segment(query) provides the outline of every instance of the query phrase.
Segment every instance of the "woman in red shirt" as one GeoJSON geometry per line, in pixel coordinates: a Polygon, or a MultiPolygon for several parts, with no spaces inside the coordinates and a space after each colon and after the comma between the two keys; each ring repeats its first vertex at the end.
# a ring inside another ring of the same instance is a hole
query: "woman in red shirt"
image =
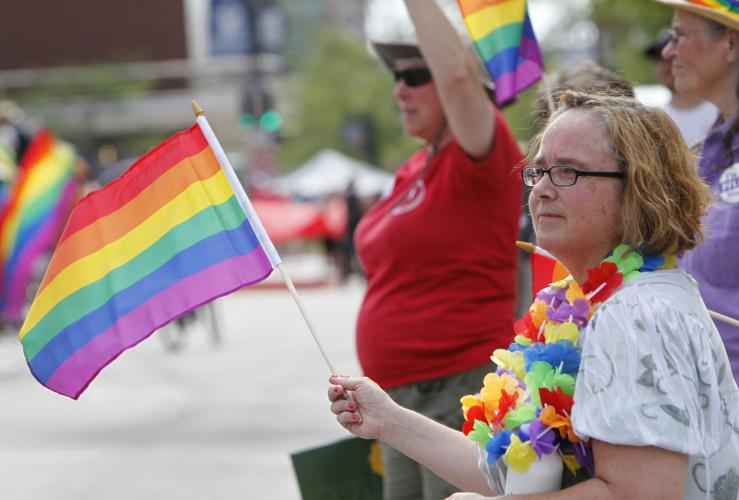
{"type": "MultiPolygon", "coordinates": [[[[467,50],[435,1],[405,0],[415,26],[419,45],[374,43],[375,48],[396,79],[394,94],[401,112],[405,133],[424,142],[424,146],[397,171],[393,191],[366,214],[356,230],[355,243],[369,283],[357,322],[357,349],[364,373],[377,381],[398,403],[458,429],[462,418],[458,408],[459,395],[475,390],[482,374],[489,370],[491,346],[506,347],[512,326],[515,301],[517,252],[515,245],[521,211],[521,187],[514,170],[523,157],[503,117],[489,100],[475,63],[467,50]]],[[[406,457],[385,446],[385,498],[444,498],[455,490],[406,457]]]]}

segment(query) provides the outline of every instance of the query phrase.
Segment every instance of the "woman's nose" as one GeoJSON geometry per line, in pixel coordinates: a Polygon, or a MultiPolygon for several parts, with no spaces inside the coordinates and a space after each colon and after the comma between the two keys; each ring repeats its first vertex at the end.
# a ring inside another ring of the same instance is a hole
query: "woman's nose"
{"type": "Polygon", "coordinates": [[[669,61],[675,56],[676,48],[676,43],[670,39],[664,47],[661,52],[661,56],[664,60],[669,61]]]}
{"type": "Polygon", "coordinates": [[[410,93],[410,89],[409,88],[402,79],[396,82],[394,88],[394,95],[397,100],[402,100],[407,99],[410,93]]]}
{"type": "Polygon", "coordinates": [[[556,194],[556,186],[552,182],[550,176],[547,174],[543,174],[541,179],[531,188],[531,195],[540,198],[546,198],[544,197],[553,198],[556,194]]]}

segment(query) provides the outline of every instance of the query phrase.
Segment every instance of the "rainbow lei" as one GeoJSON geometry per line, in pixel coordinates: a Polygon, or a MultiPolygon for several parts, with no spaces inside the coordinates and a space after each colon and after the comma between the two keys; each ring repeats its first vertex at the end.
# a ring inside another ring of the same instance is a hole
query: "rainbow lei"
{"type": "Polygon", "coordinates": [[[462,432],[487,451],[487,463],[492,464],[502,457],[508,466],[520,473],[527,471],[530,465],[543,455],[558,452],[567,468],[574,474],[584,466],[592,476],[594,467],[591,453],[575,434],[570,420],[574,399],[575,382],[580,362],[580,353],[576,346],[580,333],[587,325],[598,305],[608,299],[623,283],[644,272],[675,267],[676,255],[644,255],[621,244],[598,266],[588,271],[588,280],[580,286],[570,278],[553,284],[539,292],[529,310],[514,326],[515,337],[508,349],[496,349],[491,357],[499,370],[487,375],[478,394],[464,396],[461,400],[465,421],[462,432]]]}

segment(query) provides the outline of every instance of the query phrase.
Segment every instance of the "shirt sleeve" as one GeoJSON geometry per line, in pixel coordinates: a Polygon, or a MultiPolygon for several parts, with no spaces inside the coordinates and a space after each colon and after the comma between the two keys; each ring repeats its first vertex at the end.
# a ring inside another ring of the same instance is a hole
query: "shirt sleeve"
{"type": "Polygon", "coordinates": [[[488,464],[487,459],[487,453],[485,449],[481,447],[477,447],[478,457],[478,465],[490,489],[498,494],[503,494],[505,487],[505,480],[507,473],[507,467],[502,457],[492,464],[488,464]]]}
{"type": "Polygon", "coordinates": [[[518,172],[523,165],[524,157],[512,132],[500,110],[494,108],[495,122],[495,133],[491,150],[485,157],[478,160],[471,158],[455,140],[451,146],[456,149],[455,154],[455,160],[460,168],[476,182],[482,181],[503,188],[512,182],[521,183],[518,172]]]}
{"type": "Polygon", "coordinates": [[[708,456],[721,446],[724,411],[718,388],[725,377],[731,376],[722,360],[726,357],[715,345],[710,327],[681,301],[680,295],[653,295],[643,286],[618,293],[600,307],[583,333],[582,361],[577,378],[572,420],[574,430],[583,440],[592,438],[613,444],[636,446],[653,446],[689,455],[708,456]]]}

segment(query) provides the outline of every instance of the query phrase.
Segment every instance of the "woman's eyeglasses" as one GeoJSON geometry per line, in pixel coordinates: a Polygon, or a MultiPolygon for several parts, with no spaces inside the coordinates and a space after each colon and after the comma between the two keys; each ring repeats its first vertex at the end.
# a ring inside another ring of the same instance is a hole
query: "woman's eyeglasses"
{"type": "Polygon", "coordinates": [[[669,36],[668,43],[672,43],[674,46],[678,46],[682,40],[688,39],[690,35],[703,33],[707,34],[715,32],[709,29],[682,30],[674,28],[669,28],[667,32],[669,36]]]}
{"type": "Polygon", "coordinates": [[[419,87],[428,83],[432,80],[432,76],[430,70],[426,68],[411,68],[413,69],[398,70],[394,71],[393,75],[396,82],[402,80],[409,87],[419,87]]]}
{"type": "Polygon", "coordinates": [[[579,177],[599,177],[622,178],[626,176],[625,172],[610,172],[582,171],[569,166],[553,166],[549,168],[535,167],[527,167],[522,170],[522,178],[525,185],[529,187],[533,187],[543,178],[545,174],[549,175],[551,182],[557,186],[569,186],[574,185],[579,177]]]}

